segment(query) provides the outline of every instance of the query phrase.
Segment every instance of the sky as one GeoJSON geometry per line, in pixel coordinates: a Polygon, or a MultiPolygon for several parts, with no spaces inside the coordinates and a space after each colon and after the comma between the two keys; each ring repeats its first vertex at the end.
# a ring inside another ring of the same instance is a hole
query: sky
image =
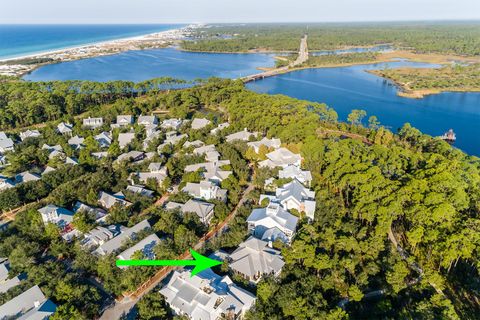
{"type": "Polygon", "coordinates": [[[156,23],[220,22],[318,22],[426,20],[451,20],[480,19],[480,0],[291,0],[1,0],[0,11],[0,23],[5,24],[40,23],[156,23]]]}

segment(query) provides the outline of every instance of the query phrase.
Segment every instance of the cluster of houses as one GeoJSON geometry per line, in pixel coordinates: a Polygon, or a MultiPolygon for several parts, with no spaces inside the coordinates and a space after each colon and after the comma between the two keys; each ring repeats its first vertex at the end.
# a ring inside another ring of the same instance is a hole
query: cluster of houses
{"type": "MultiPolygon", "coordinates": [[[[310,172],[301,169],[302,157],[281,146],[281,140],[264,138],[259,141],[247,142],[248,146],[258,153],[262,147],[272,151],[266,154],[267,159],[259,163],[260,167],[279,168],[278,178],[290,181],[273,190],[272,194],[261,195],[259,204],[269,203],[264,207],[253,209],[247,220],[250,236],[230,254],[223,251],[217,251],[209,257],[219,260],[227,261],[230,271],[255,285],[266,275],[278,276],[285,263],[280,251],[273,248],[273,241],[280,241],[289,246],[294,237],[300,214],[313,221],[316,204],[315,193],[309,189],[312,178],[310,172]]],[[[160,291],[173,311],[179,315],[184,315],[194,320],[205,319],[235,319],[242,316],[252,306],[256,299],[255,295],[239,287],[227,276],[219,276],[209,269],[193,276],[187,271],[174,271],[169,281],[160,291]]],[[[197,199],[219,199],[217,183],[232,173],[221,170],[221,166],[229,163],[218,159],[213,153],[209,162],[189,166],[186,170],[195,171],[201,168],[205,180],[197,184],[187,184],[183,190],[197,199]]],[[[249,141],[260,134],[245,130],[226,136],[227,141],[249,141]]],[[[182,211],[196,210],[205,215],[207,208],[200,210],[198,200],[190,200],[181,207],[182,211]]],[[[206,147],[198,143],[195,150],[201,149],[204,154],[215,151],[211,145],[206,147]]],[[[178,204],[167,204],[167,208],[178,208],[178,204]]],[[[271,184],[275,180],[273,176],[266,184],[271,184]]]]}

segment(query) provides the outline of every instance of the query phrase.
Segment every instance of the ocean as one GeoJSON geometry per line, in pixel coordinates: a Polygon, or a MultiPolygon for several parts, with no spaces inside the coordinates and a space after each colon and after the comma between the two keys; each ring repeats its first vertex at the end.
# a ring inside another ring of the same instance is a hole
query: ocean
{"type": "Polygon", "coordinates": [[[179,28],[186,26],[184,25],[169,24],[147,25],[0,25],[0,59],[12,58],[54,50],[78,46],[92,43],[118,39],[137,36],[179,28]]]}

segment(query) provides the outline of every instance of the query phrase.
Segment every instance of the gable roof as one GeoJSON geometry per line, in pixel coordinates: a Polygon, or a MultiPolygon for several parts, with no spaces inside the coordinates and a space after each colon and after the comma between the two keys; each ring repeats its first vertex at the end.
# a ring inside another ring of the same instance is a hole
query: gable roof
{"type": "Polygon", "coordinates": [[[261,162],[258,164],[262,167],[276,167],[278,166],[283,167],[289,165],[300,165],[302,158],[300,155],[296,154],[285,148],[280,148],[271,152],[266,155],[268,159],[261,162]]]}
{"type": "Polygon", "coordinates": [[[298,222],[298,218],[291,214],[278,204],[274,203],[270,203],[268,207],[264,208],[253,209],[251,215],[247,218],[247,222],[252,223],[256,225],[268,225],[268,229],[269,228],[277,226],[281,230],[286,229],[293,233],[295,230],[298,222]]]}
{"type": "Polygon", "coordinates": [[[135,138],[135,132],[130,132],[126,133],[120,133],[118,136],[118,140],[120,148],[124,148],[125,147],[132,142],[135,138]]]}
{"type": "MultiPolygon", "coordinates": [[[[38,286],[36,285],[10,300],[4,304],[0,306],[0,315],[3,317],[8,318],[10,317],[19,319],[44,319],[39,317],[33,318],[33,315],[38,312],[43,312],[43,309],[39,310],[43,303],[47,301],[46,297],[44,295],[38,286]],[[34,309],[34,314],[28,312],[34,309]],[[40,305],[37,307],[34,305],[36,304],[40,305]],[[27,315],[29,317],[22,317],[27,315]]],[[[50,311],[50,316],[55,310],[56,306],[49,303],[48,308],[50,311]]]]}
{"type": "Polygon", "coordinates": [[[211,123],[211,121],[205,118],[194,118],[191,124],[191,128],[195,130],[201,129],[207,126],[211,123]]]}
{"type": "Polygon", "coordinates": [[[37,174],[31,173],[27,171],[20,173],[15,176],[15,182],[18,183],[23,183],[32,181],[36,181],[42,179],[37,174]]]}
{"type": "Polygon", "coordinates": [[[118,258],[122,260],[129,260],[136,251],[142,251],[146,255],[147,259],[153,259],[154,257],[153,251],[153,247],[160,243],[160,238],[155,234],[151,234],[142,240],[131,247],[118,254],[118,258]]]}
{"type": "Polygon", "coordinates": [[[116,194],[112,195],[106,192],[102,191],[101,191],[99,196],[99,200],[98,200],[101,205],[107,209],[109,209],[115,205],[117,203],[127,207],[132,204],[131,203],[127,201],[122,197],[116,194]]]}
{"type": "Polygon", "coordinates": [[[130,228],[123,230],[119,235],[108,241],[99,246],[95,251],[97,254],[104,255],[112,253],[118,250],[122,245],[126,241],[131,238],[137,233],[143,230],[152,228],[148,220],[144,220],[130,228]]]}
{"type": "Polygon", "coordinates": [[[243,131],[240,131],[226,136],[226,141],[228,142],[232,142],[237,140],[242,141],[248,141],[252,136],[256,137],[258,134],[258,132],[249,132],[246,127],[243,131]]]}

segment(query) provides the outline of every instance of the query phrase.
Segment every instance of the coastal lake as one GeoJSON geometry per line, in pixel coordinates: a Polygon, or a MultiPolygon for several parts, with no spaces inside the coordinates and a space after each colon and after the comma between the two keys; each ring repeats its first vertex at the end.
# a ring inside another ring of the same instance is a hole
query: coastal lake
{"type": "MultiPolygon", "coordinates": [[[[451,128],[458,134],[455,146],[470,154],[480,156],[480,93],[445,93],[428,96],[422,99],[410,99],[397,96],[397,88],[387,80],[368,73],[367,70],[410,66],[419,68],[434,67],[436,65],[401,61],[395,62],[334,68],[308,69],[297,71],[249,83],[246,87],[257,92],[273,94],[283,94],[301,99],[326,103],[337,111],[341,120],[345,120],[352,109],[365,109],[369,115],[376,115],[380,122],[394,131],[408,121],[423,132],[436,137],[451,128]]],[[[274,56],[265,54],[226,54],[182,52],[172,48],[162,49],[124,52],[119,54],[44,66],[25,76],[24,79],[34,81],[63,80],[85,80],[98,81],[121,80],[140,81],[156,77],[167,76],[188,80],[211,77],[237,78],[259,72],[257,67],[271,67],[274,63],[274,56]]]]}

